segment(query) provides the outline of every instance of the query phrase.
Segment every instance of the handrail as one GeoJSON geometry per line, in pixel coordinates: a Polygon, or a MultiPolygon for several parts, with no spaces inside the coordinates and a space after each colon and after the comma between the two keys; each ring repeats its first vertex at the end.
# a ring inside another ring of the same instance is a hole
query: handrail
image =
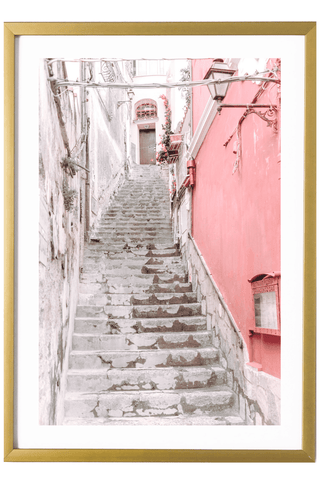
{"type": "Polygon", "coordinates": [[[240,343],[240,348],[244,348],[243,347],[245,343],[243,339],[242,335],[230,311],[224,300],[222,295],[214,280],[206,263],[194,239],[190,233],[191,232],[188,232],[188,236],[192,242],[199,256],[201,262],[218,296],[220,301],[224,308],[232,324],[232,326],[237,334],[240,340],[241,344],[240,343]]]}

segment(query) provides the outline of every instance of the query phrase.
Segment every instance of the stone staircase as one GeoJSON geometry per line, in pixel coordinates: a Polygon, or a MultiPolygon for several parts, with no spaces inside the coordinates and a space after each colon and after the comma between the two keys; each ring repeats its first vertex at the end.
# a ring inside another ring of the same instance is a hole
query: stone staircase
{"type": "Polygon", "coordinates": [[[236,425],[245,423],[238,415],[237,396],[227,387],[227,372],[219,365],[219,351],[212,346],[211,332],[206,330],[206,317],[201,314],[201,307],[190,284],[177,246],[173,245],[168,189],[168,168],[144,165],[134,167],[109,209],[103,215],[95,238],[86,248],[68,372],[64,424],[69,425],[186,425],[191,424],[236,425]]]}

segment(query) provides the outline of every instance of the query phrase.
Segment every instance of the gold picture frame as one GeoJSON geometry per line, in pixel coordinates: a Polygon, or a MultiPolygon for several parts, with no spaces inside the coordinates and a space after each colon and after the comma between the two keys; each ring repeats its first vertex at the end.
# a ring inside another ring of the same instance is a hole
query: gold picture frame
{"type": "Polygon", "coordinates": [[[316,350],[316,101],[316,22],[211,22],[191,23],[187,22],[157,23],[153,22],[139,23],[40,23],[4,23],[4,110],[5,114],[4,131],[5,153],[4,164],[4,244],[5,248],[4,257],[5,288],[4,297],[4,452],[4,462],[215,462],[315,462],[315,436],[316,382],[315,378],[316,350]],[[23,35],[138,35],[299,35],[305,38],[305,133],[304,148],[305,158],[304,213],[303,342],[303,400],[302,423],[302,450],[217,450],[163,449],[159,450],[129,449],[14,449],[14,303],[15,299],[14,228],[14,215],[15,209],[14,194],[15,116],[15,37],[23,35]]]}

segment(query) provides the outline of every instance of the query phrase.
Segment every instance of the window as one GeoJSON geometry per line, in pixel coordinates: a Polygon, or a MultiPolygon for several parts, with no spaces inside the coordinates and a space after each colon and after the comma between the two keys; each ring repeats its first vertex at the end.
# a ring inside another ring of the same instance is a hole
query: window
{"type": "Polygon", "coordinates": [[[163,60],[135,60],[133,62],[134,76],[158,75],[165,75],[166,73],[165,65],[165,61],[163,60]]]}
{"type": "Polygon", "coordinates": [[[150,99],[146,99],[141,101],[136,105],[136,119],[139,120],[149,119],[153,119],[157,117],[157,107],[156,102],[150,99]]]}
{"type": "Polygon", "coordinates": [[[253,297],[253,321],[251,330],[256,333],[262,333],[274,335],[280,335],[280,273],[274,273],[270,274],[263,274],[257,275],[250,280],[253,297]]]}

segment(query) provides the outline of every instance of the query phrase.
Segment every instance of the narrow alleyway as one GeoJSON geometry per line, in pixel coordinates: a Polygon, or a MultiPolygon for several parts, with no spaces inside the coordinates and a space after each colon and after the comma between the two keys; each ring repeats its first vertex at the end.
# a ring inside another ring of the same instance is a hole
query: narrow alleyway
{"type": "Polygon", "coordinates": [[[190,283],[177,246],[173,245],[168,190],[168,168],[138,164],[132,170],[109,209],[104,213],[97,231],[97,239],[89,244],[86,249],[73,337],[73,348],[70,356],[64,421],[66,425],[133,424],[181,424],[243,424],[237,409],[237,397],[226,385],[227,372],[219,365],[219,352],[212,345],[211,332],[206,330],[206,317],[201,314],[201,307],[190,283]]]}

